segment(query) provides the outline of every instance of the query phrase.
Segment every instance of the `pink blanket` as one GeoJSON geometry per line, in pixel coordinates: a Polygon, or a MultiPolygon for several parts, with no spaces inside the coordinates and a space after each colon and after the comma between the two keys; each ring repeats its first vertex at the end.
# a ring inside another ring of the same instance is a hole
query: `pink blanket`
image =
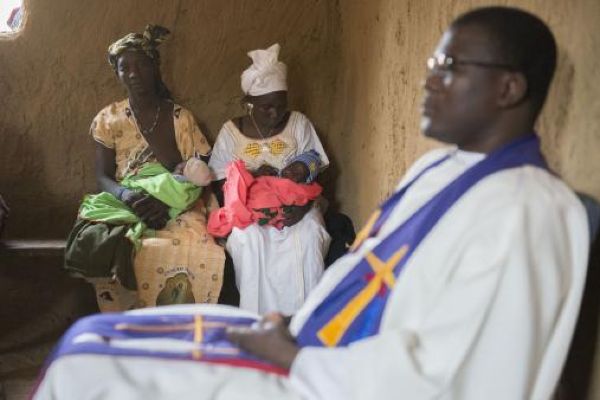
{"type": "Polygon", "coordinates": [[[284,218],[283,207],[292,205],[301,206],[305,205],[310,201],[315,199],[322,193],[322,188],[318,183],[304,184],[299,184],[287,179],[269,176],[263,176],[254,178],[246,168],[243,161],[237,160],[227,166],[226,181],[223,187],[224,195],[224,207],[214,211],[210,214],[207,228],[210,234],[217,237],[226,237],[234,227],[244,228],[256,222],[263,224],[269,224],[282,230],[284,218]]]}

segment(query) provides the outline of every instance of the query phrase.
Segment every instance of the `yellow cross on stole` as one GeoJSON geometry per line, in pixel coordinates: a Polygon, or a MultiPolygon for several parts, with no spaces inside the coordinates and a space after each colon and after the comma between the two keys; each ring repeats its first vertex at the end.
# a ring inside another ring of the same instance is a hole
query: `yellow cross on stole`
{"type": "Polygon", "coordinates": [[[384,283],[390,289],[395,285],[395,278],[393,270],[408,251],[408,246],[404,245],[397,251],[385,262],[379,259],[376,255],[371,252],[367,253],[366,258],[367,261],[375,273],[374,277],[370,280],[364,288],[337,314],[316,334],[325,346],[330,347],[337,345],[353,322],[368,305],[379,292],[384,283]]]}
{"type": "MultiPolygon", "coordinates": [[[[220,328],[226,326],[226,324],[221,322],[204,322],[201,315],[194,315],[194,319],[193,323],[185,323],[166,325],[141,325],[126,323],[120,323],[115,326],[115,330],[136,332],[157,333],[164,333],[182,331],[193,331],[193,342],[199,344],[203,342],[203,332],[204,328],[216,327],[220,328]]],[[[199,360],[202,355],[201,350],[197,349],[193,349],[192,354],[194,359],[199,360]]]]}
{"type": "Polygon", "coordinates": [[[381,213],[381,210],[377,209],[371,216],[364,227],[359,231],[353,243],[350,248],[350,251],[354,251],[361,246],[364,241],[368,238],[371,231],[381,213]]]}

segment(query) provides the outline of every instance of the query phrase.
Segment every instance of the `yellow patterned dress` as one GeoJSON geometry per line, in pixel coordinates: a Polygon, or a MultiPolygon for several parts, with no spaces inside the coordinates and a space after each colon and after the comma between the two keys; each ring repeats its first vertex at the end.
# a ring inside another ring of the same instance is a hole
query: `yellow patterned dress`
{"type": "MultiPolygon", "coordinates": [[[[225,257],[223,248],[216,244],[206,230],[207,208],[217,205],[204,195],[192,209],[169,221],[163,230],[154,231],[154,235],[143,238],[141,249],[135,252],[134,269],[138,288],[137,292],[127,290],[112,279],[93,279],[100,311],[115,311],[159,305],[187,303],[216,303],[221,289],[225,257]]],[[[137,127],[127,99],[105,107],[94,119],[91,128],[91,134],[95,141],[116,152],[116,180],[120,181],[123,177],[145,163],[158,161],[137,127]]],[[[198,153],[206,156],[210,151],[210,146],[197,125],[190,111],[178,105],[174,105],[173,118],[176,143],[184,161],[198,153]]]]}

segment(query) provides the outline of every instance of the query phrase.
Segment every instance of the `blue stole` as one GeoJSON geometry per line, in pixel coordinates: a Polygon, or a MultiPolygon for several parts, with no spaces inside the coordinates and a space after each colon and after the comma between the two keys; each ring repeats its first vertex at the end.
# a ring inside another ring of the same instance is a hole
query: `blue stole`
{"type": "Polygon", "coordinates": [[[216,316],[170,314],[160,315],[133,315],[115,313],[111,314],[99,314],[84,318],[78,321],[67,331],[47,361],[44,370],[48,368],[51,362],[60,357],[77,354],[91,354],[134,357],[136,356],[206,362],[258,369],[272,373],[287,374],[286,370],[275,366],[241,350],[238,346],[228,341],[224,332],[228,326],[250,326],[257,320],[253,318],[216,316]],[[189,350],[153,350],[110,344],[114,340],[126,341],[136,339],[171,339],[189,343],[189,350]],[[91,340],[89,333],[94,335],[91,340]]]}
{"type": "MultiPolygon", "coordinates": [[[[518,139],[491,153],[467,170],[444,188],[384,239],[372,250],[348,273],[311,314],[301,329],[296,339],[299,346],[324,346],[329,347],[344,346],[361,339],[375,335],[379,330],[382,316],[391,290],[411,255],[439,220],[456,201],[474,185],[486,177],[496,172],[527,165],[548,169],[541,151],[538,137],[533,134],[518,139]]],[[[430,165],[386,201],[373,215],[365,227],[357,236],[351,250],[356,251],[367,238],[376,236],[408,189],[424,174],[447,160],[449,155],[430,165]]]]}

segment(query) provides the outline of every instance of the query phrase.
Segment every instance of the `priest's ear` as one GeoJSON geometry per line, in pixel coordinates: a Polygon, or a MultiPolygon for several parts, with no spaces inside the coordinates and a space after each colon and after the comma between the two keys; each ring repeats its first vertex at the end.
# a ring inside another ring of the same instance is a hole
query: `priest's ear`
{"type": "Polygon", "coordinates": [[[519,105],[526,100],[528,92],[528,85],[527,80],[523,73],[518,71],[507,71],[502,74],[500,81],[500,95],[498,99],[498,105],[503,108],[511,108],[519,105]]]}

